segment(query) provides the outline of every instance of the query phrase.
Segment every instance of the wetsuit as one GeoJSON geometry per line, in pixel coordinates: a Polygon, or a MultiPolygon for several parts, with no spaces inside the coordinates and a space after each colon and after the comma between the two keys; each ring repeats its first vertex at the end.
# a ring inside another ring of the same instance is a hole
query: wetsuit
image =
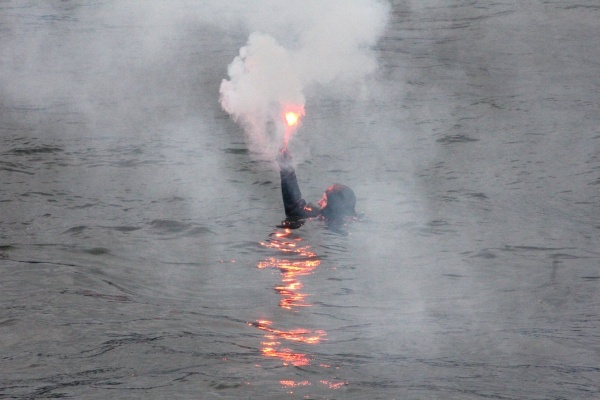
{"type": "Polygon", "coordinates": [[[319,207],[307,203],[302,197],[298,184],[294,168],[291,165],[289,156],[284,156],[277,159],[280,169],[281,184],[282,194],[286,216],[289,218],[306,218],[315,217],[320,214],[319,207]]]}

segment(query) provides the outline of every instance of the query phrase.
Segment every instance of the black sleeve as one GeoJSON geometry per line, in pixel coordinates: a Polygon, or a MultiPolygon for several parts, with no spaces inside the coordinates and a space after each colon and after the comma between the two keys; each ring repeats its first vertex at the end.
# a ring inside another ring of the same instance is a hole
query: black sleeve
{"type": "Polygon", "coordinates": [[[307,213],[305,209],[306,203],[302,196],[297,180],[294,168],[290,165],[284,165],[280,164],[281,188],[286,217],[305,217],[307,213]]]}

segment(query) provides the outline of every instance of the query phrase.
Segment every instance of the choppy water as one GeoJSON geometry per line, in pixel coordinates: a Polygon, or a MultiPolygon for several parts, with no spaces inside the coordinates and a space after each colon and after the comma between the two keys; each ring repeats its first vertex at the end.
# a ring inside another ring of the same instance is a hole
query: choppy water
{"type": "Polygon", "coordinates": [[[283,216],[277,172],[272,160],[248,151],[242,132],[218,106],[218,87],[227,67],[250,31],[217,23],[223,15],[210,16],[213,24],[184,17],[201,13],[193,2],[172,2],[177,18],[143,14],[139,20],[115,19],[114,2],[0,2],[0,343],[0,398],[145,398],[534,399],[592,399],[600,397],[600,8],[595,1],[488,2],[458,1],[394,2],[386,32],[375,49],[381,68],[355,100],[321,87],[307,93],[307,116],[295,144],[299,157],[298,173],[304,196],[315,201],[331,182],[347,183],[355,189],[362,218],[339,233],[314,220],[291,232],[278,228],[283,216]]]}

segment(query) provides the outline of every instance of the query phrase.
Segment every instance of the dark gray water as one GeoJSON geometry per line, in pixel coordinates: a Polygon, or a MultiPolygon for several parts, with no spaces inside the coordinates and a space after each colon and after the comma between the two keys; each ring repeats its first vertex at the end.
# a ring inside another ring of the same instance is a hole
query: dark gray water
{"type": "Polygon", "coordinates": [[[248,150],[242,130],[219,108],[218,89],[227,67],[254,27],[233,23],[227,3],[180,1],[146,7],[129,2],[79,1],[0,1],[0,398],[166,399],[308,398],[327,399],[600,399],[600,7],[596,1],[395,1],[383,36],[373,50],[381,66],[354,98],[338,88],[312,87],[307,93],[305,123],[294,139],[300,184],[307,199],[315,201],[332,181],[353,186],[362,217],[338,232],[315,220],[291,232],[277,227],[283,218],[277,169],[270,158],[248,150]]]}

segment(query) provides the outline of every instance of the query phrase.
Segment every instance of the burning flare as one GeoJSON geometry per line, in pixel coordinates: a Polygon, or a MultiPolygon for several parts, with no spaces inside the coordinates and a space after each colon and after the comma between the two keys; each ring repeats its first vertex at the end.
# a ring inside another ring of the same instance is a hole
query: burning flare
{"type": "Polygon", "coordinates": [[[304,106],[302,105],[298,105],[288,104],[283,107],[283,118],[286,124],[284,139],[284,147],[286,147],[290,139],[292,134],[299,126],[300,122],[300,118],[305,115],[304,106]]]}
{"type": "Polygon", "coordinates": [[[288,126],[291,127],[296,126],[299,120],[299,114],[296,113],[292,111],[285,113],[285,118],[288,126]]]}
{"type": "Polygon", "coordinates": [[[292,128],[293,127],[297,127],[300,121],[300,118],[304,116],[305,114],[304,106],[300,104],[287,104],[283,106],[283,116],[288,127],[292,128]]]}

